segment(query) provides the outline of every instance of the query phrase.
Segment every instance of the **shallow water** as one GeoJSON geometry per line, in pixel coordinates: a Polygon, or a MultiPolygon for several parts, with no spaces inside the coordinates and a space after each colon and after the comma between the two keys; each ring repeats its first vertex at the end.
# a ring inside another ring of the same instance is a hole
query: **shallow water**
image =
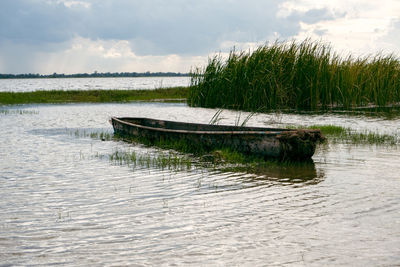
{"type": "Polygon", "coordinates": [[[130,90],[149,89],[149,90],[161,88],[184,86],[188,86],[190,82],[190,77],[137,77],[133,78],[127,77],[122,78],[114,77],[108,78],[57,78],[23,79],[0,79],[0,92],[22,92],[44,90],[44,91],[53,90],[130,90]]]}
{"type": "MultiPolygon", "coordinates": [[[[398,147],[338,144],[318,148],[312,164],[301,167],[267,168],[254,173],[224,171],[193,164],[190,169],[159,168],[155,166],[124,164],[108,159],[116,151],[134,151],[139,155],[156,156],[164,151],[112,140],[106,141],[90,138],[88,133],[113,132],[108,122],[109,116],[139,116],[182,121],[207,123],[217,111],[212,109],[190,108],[184,104],[156,103],[132,103],[128,104],[83,104],[2,106],[0,116],[0,182],[0,262],[5,265],[54,265],[59,264],[85,266],[124,265],[159,265],[318,266],[391,266],[400,264],[400,160],[398,147]]],[[[313,124],[336,124],[360,130],[367,129],[392,134],[400,134],[400,119],[338,115],[303,115],[264,114],[251,117],[248,126],[280,126],[287,123],[307,126],[313,124]]],[[[234,124],[238,113],[224,110],[220,124],[234,124]]],[[[248,115],[243,112],[241,121],[248,115]]]]}

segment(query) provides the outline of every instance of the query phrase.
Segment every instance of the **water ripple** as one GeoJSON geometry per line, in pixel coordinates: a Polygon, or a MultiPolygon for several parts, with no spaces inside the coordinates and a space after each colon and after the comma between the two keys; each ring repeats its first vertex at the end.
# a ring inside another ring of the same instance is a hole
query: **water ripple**
{"type": "MultiPolygon", "coordinates": [[[[213,169],[194,164],[188,169],[159,168],[155,166],[119,164],[108,159],[116,149],[156,156],[160,150],[117,141],[104,141],[90,138],[86,133],[112,131],[107,121],[109,114],[127,114],[171,118],[181,113],[184,121],[202,121],[216,112],[210,109],[191,109],[181,104],[142,104],[62,105],[25,106],[39,111],[33,116],[2,116],[0,132],[6,142],[0,142],[0,249],[0,261],[5,265],[88,265],[93,266],[116,265],[266,265],[270,266],[299,265],[395,265],[399,263],[400,199],[398,195],[400,184],[398,177],[400,162],[398,149],[340,144],[332,145],[325,151],[318,151],[312,164],[301,167],[267,167],[253,172],[213,169]]],[[[258,126],[271,119],[272,115],[265,114],[255,118],[254,124],[258,126]]],[[[351,123],[351,118],[323,118],[327,120],[338,119],[341,124],[351,123]]],[[[397,129],[396,121],[385,123],[390,128],[397,129]]],[[[295,114],[290,120],[297,121],[304,117],[295,114]]],[[[322,117],[309,117],[309,122],[318,121],[322,117]]],[[[235,116],[233,112],[227,112],[228,121],[235,116]]]]}

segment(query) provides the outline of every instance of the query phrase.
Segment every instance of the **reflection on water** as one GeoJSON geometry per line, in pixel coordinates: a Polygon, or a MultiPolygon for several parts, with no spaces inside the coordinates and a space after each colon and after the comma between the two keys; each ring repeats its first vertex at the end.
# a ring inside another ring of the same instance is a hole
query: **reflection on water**
{"type": "MultiPolygon", "coordinates": [[[[363,118],[367,117],[377,118],[381,119],[384,118],[390,120],[396,119],[400,118],[400,105],[390,105],[392,106],[380,107],[368,107],[370,106],[362,107],[355,107],[351,110],[340,108],[335,108],[329,109],[329,113],[332,114],[343,115],[347,115],[353,117],[358,116],[362,116],[363,118]]],[[[313,111],[303,111],[289,110],[285,110],[286,113],[300,114],[309,115],[323,115],[327,112],[323,110],[313,111]]]]}
{"type": "MultiPolygon", "coordinates": [[[[253,166],[232,166],[234,167],[219,166],[220,169],[224,171],[241,172],[250,174],[254,174],[250,179],[258,182],[263,181],[267,183],[272,182],[276,183],[280,183],[284,185],[305,184],[303,185],[316,184],[320,182],[324,179],[324,174],[322,169],[317,170],[313,161],[311,160],[307,162],[284,163],[286,162],[280,163],[275,161],[270,164],[261,164],[253,166]]],[[[248,177],[245,178],[248,180],[248,177]]]]}
{"type": "MultiPolygon", "coordinates": [[[[110,139],[103,141],[99,133],[113,133],[108,120],[110,116],[139,116],[193,122],[207,123],[216,111],[211,109],[189,108],[184,104],[132,103],[128,104],[92,104],[3,106],[0,115],[0,160],[0,263],[7,265],[76,265],[93,266],[116,265],[212,265],[301,266],[398,265],[400,261],[400,216],[399,179],[400,167],[399,148],[338,143],[318,150],[311,163],[300,165],[272,165],[251,169],[221,169],[194,163],[191,168],[179,169],[151,165],[117,164],[108,157],[117,151],[156,158],[166,151],[110,139]]],[[[392,134],[400,134],[400,119],[354,117],[343,115],[263,114],[252,117],[247,125],[262,126],[273,126],[285,124],[334,124],[361,130],[367,129],[392,134]]],[[[221,124],[234,124],[237,114],[232,111],[223,111],[221,124]]]]}

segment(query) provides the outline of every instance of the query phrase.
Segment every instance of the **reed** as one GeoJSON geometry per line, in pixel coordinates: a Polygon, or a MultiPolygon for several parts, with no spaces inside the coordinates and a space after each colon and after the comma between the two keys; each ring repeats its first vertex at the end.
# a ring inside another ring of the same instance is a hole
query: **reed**
{"type": "Polygon", "coordinates": [[[379,54],[362,58],[356,58],[350,55],[344,58],[333,52],[331,45],[306,39],[302,42],[276,42],[271,45],[261,46],[251,52],[238,51],[232,50],[226,60],[220,54],[210,58],[206,67],[194,69],[191,74],[191,84],[189,89],[188,100],[189,105],[214,108],[225,108],[255,111],[264,111],[280,109],[307,110],[327,110],[337,106],[346,109],[363,106],[373,105],[378,107],[396,103],[400,103],[400,60],[393,55],[385,55],[379,54]]]}

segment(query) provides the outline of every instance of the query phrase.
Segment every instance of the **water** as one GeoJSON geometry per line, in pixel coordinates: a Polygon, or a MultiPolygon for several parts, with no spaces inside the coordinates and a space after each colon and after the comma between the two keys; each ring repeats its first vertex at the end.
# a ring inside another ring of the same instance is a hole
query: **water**
{"type": "MultiPolygon", "coordinates": [[[[112,116],[140,116],[192,122],[208,122],[217,110],[190,108],[184,104],[154,103],[130,103],[126,104],[82,104],[2,106],[0,114],[0,253],[1,265],[31,266],[62,265],[85,266],[131,265],[146,266],[172,265],[189,266],[391,266],[400,265],[400,160],[398,147],[337,144],[319,148],[313,159],[314,163],[303,168],[264,169],[256,173],[230,172],[194,165],[188,169],[180,170],[141,165],[135,166],[108,160],[115,151],[134,151],[139,155],[156,156],[164,151],[112,140],[104,141],[87,136],[92,132],[113,132],[108,120],[112,116]]],[[[341,115],[286,115],[264,114],[253,116],[247,125],[258,126],[292,124],[338,124],[359,129],[382,129],[388,133],[400,133],[400,117],[389,120],[382,118],[352,117],[341,115]]],[[[221,123],[233,124],[238,113],[224,110],[221,123]]]]}
{"type": "Polygon", "coordinates": [[[151,89],[184,86],[188,86],[190,82],[190,77],[139,77],[131,78],[125,77],[123,78],[55,78],[33,79],[0,79],[0,92],[22,92],[44,90],[46,91],[51,90],[128,90],[151,89]]]}

